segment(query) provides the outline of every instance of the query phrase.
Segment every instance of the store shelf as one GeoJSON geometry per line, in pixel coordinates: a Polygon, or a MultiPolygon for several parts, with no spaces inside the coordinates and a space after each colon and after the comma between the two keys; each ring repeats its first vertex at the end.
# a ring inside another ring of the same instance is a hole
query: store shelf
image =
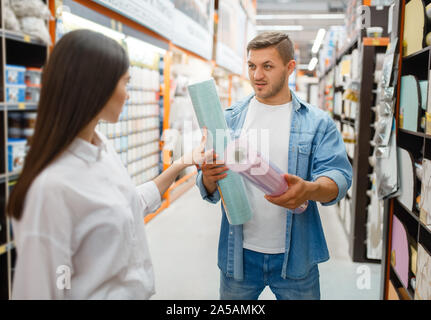
{"type": "Polygon", "coordinates": [[[130,135],[135,134],[142,133],[150,131],[158,130],[161,128],[157,127],[153,127],[151,128],[139,130],[131,131],[126,134],[118,134],[120,135],[114,134],[109,134],[106,136],[110,139],[114,139],[117,138],[126,137],[130,135]]]}
{"type": "Polygon", "coordinates": [[[351,125],[349,126],[355,127],[355,121],[349,118],[344,118],[340,120],[342,121],[341,122],[344,124],[351,125]]]}
{"type": "Polygon", "coordinates": [[[132,178],[137,176],[143,173],[148,170],[158,167],[158,164],[154,164],[156,165],[152,165],[147,167],[132,174],[131,175],[132,178]]]}
{"type": "Polygon", "coordinates": [[[399,287],[403,288],[408,295],[408,296],[410,300],[414,300],[414,292],[412,292],[412,290],[408,288],[405,288],[401,281],[400,282],[400,278],[396,271],[393,267],[391,263],[390,265],[390,276],[393,281],[394,279],[398,287],[399,287]]]}
{"type": "Polygon", "coordinates": [[[153,115],[140,116],[134,117],[126,117],[122,118],[121,116],[120,121],[137,120],[152,118],[159,118],[160,116],[159,114],[155,114],[153,115]]]}
{"type": "Polygon", "coordinates": [[[403,134],[413,135],[418,137],[425,138],[428,136],[424,133],[420,132],[416,132],[400,128],[399,127],[399,132],[403,134]]]}
{"type": "Polygon", "coordinates": [[[421,50],[411,54],[407,56],[402,57],[403,61],[407,61],[413,59],[422,54],[427,53],[425,52],[430,51],[431,47],[431,46],[427,46],[429,47],[426,47],[421,50]]]}
{"type": "Polygon", "coordinates": [[[159,101],[150,101],[150,102],[134,103],[129,103],[128,101],[127,106],[134,106],[149,105],[158,105],[159,103],[159,101]]]}
{"type": "Polygon", "coordinates": [[[1,111],[5,110],[10,111],[36,111],[38,107],[38,104],[36,103],[11,103],[1,102],[0,105],[0,109],[1,111]]]}
{"type": "Polygon", "coordinates": [[[336,65],[340,62],[343,57],[355,47],[357,46],[360,38],[360,36],[358,35],[349,43],[342,49],[339,52],[336,56],[335,60],[332,62],[320,77],[320,79],[324,78],[331,70],[333,70],[336,65]]]}
{"type": "Polygon", "coordinates": [[[400,208],[404,210],[404,212],[411,216],[412,218],[416,220],[416,222],[421,223],[419,216],[404,206],[398,199],[399,198],[395,198],[396,203],[400,208]]]}
{"type": "Polygon", "coordinates": [[[19,177],[21,173],[19,172],[11,172],[13,173],[4,174],[0,174],[0,184],[7,182],[5,181],[12,182],[18,180],[19,177]]]}
{"type": "Polygon", "coordinates": [[[5,244],[1,245],[0,248],[0,255],[4,254],[11,250],[15,248],[15,244],[12,240],[12,242],[5,244]]]}
{"type": "Polygon", "coordinates": [[[419,239],[418,243],[420,244],[426,249],[427,253],[431,255],[431,230],[421,222],[420,226],[419,235],[419,239]]]}
{"type": "MultiPolygon", "coordinates": [[[[151,156],[159,154],[159,151],[157,151],[146,155],[142,157],[128,162],[128,166],[129,165],[136,162],[143,160],[151,156]]],[[[143,171],[145,171],[155,166],[153,165],[154,166],[143,169],[143,171]]],[[[131,147],[130,149],[132,149],[131,147]]]]}
{"type": "MultiPolygon", "coordinates": [[[[349,243],[349,252],[352,259],[355,262],[379,263],[381,260],[369,259],[367,255],[367,246],[363,244],[366,243],[368,235],[367,227],[368,219],[368,203],[369,199],[367,193],[369,186],[369,180],[362,178],[364,172],[370,172],[371,168],[369,161],[369,156],[372,151],[372,146],[369,144],[372,139],[372,132],[371,125],[373,120],[372,113],[372,108],[375,104],[376,96],[372,94],[375,89],[374,78],[376,56],[385,52],[385,46],[367,46],[358,38],[356,42],[351,43],[343,52],[344,55],[348,54],[357,47],[361,56],[359,58],[362,62],[358,76],[360,77],[359,107],[361,111],[358,115],[356,119],[344,116],[343,110],[341,115],[334,115],[333,118],[344,126],[353,128],[355,133],[354,139],[350,138],[345,138],[345,143],[354,143],[354,157],[347,156],[353,167],[352,196],[350,197],[351,203],[351,227],[347,236],[349,243]]],[[[337,76],[335,75],[329,79],[336,91],[342,87],[335,85],[337,76]]],[[[341,55],[337,57],[337,64],[345,57],[341,55]]],[[[351,131],[345,130],[346,134],[351,131]]]]}
{"type": "Polygon", "coordinates": [[[388,46],[390,42],[390,39],[386,37],[382,38],[370,38],[367,37],[363,38],[363,45],[366,46],[388,46]]]}
{"type": "Polygon", "coordinates": [[[129,86],[128,85],[127,90],[133,91],[150,92],[158,93],[160,89],[150,89],[146,87],[133,86],[129,86]]]}
{"type": "Polygon", "coordinates": [[[46,47],[48,46],[42,41],[34,37],[18,32],[16,32],[8,30],[0,30],[3,32],[6,39],[17,41],[30,44],[35,45],[46,47]]]}

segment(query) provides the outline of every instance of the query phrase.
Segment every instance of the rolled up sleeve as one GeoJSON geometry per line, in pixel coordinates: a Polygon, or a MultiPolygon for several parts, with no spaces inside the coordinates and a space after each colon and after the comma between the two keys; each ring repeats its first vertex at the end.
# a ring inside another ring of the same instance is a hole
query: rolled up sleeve
{"type": "Polygon", "coordinates": [[[340,201],[346,194],[352,183],[352,167],[348,159],[343,139],[342,138],[333,121],[329,119],[327,128],[313,155],[313,161],[311,178],[313,182],[322,177],[326,177],[334,181],[338,188],[338,196],[332,201],[326,203],[322,203],[323,206],[328,206],[333,205],[340,201]]]}
{"type": "Polygon", "coordinates": [[[202,171],[199,171],[196,180],[196,184],[199,189],[201,195],[203,199],[211,203],[216,204],[220,199],[221,198],[218,189],[212,194],[209,194],[206,189],[203,183],[203,178],[202,171]]]}
{"type": "Polygon", "coordinates": [[[161,203],[161,197],[160,192],[157,186],[154,181],[150,181],[137,187],[137,190],[140,196],[141,201],[143,202],[142,204],[144,208],[144,216],[155,211],[160,207],[161,203]]]}

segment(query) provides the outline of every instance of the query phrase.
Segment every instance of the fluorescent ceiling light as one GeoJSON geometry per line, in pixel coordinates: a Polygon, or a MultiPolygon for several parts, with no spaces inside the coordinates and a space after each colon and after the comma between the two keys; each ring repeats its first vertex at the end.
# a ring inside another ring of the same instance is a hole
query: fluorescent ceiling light
{"type": "Polygon", "coordinates": [[[68,12],[63,12],[63,20],[67,31],[70,31],[80,29],[89,29],[103,34],[119,42],[121,42],[126,37],[124,34],[109,28],[103,26],[91,21],[78,16],[68,12]]]}
{"type": "Polygon", "coordinates": [[[304,27],[300,25],[288,25],[284,26],[280,25],[270,25],[264,26],[260,25],[262,26],[258,26],[255,28],[259,31],[264,31],[262,30],[269,31],[267,30],[280,31],[303,31],[304,29],[304,27]]]}
{"type": "Polygon", "coordinates": [[[318,61],[319,60],[315,57],[313,57],[310,62],[308,68],[309,71],[313,71],[317,65],[318,61]]]}
{"type": "Polygon", "coordinates": [[[312,49],[312,53],[316,54],[319,50],[325,36],[326,32],[327,31],[323,28],[320,28],[318,32],[313,46],[312,49]]]}
{"type": "Polygon", "coordinates": [[[310,19],[315,20],[341,20],[345,19],[345,14],[289,14],[291,15],[287,14],[285,15],[282,14],[278,15],[258,15],[256,16],[256,20],[297,20],[301,19],[308,20],[310,19]]]}

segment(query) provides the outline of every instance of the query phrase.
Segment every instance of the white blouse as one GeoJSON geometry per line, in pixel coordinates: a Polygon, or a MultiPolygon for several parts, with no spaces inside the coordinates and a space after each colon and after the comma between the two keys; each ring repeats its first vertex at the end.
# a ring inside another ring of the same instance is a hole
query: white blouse
{"type": "Polygon", "coordinates": [[[17,255],[12,294],[12,299],[149,299],[155,292],[153,270],[146,238],[143,216],[155,210],[161,205],[160,193],[153,180],[136,188],[117,154],[105,137],[98,133],[96,146],[77,137],[71,145],[57,160],[46,168],[34,181],[27,194],[24,206],[23,216],[20,221],[13,220],[13,226],[17,255]]]}

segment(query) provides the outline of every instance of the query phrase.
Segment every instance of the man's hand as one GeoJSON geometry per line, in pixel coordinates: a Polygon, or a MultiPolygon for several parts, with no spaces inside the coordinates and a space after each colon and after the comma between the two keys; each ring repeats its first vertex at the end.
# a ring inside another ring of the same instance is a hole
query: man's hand
{"type": "Polygon", "coordinates": [[[283,195],[276,197],[272,197],[268,195],[265,196],[265,199],[274,204],[288,209],[293,210],[299,207],[308,200],[310,195],[311,183],[304,180],[294,175],[285,174],[285,179],[288,184],[288,189],[283,195]]]}
{"type": "Polygon", "coordinates": [[[218,161],[216,162],[218,156],[215,154],[213,154],[213,160],[211,164],[206,162],[201,165],[202,172],[203,176],[203,183],[208,193],[212,194],[216,191],[217,187],[217,182],[227,177],[226,171],[230,170],[223,165],[225,164],[218,161]]]}
{"type": "Polygon", "coordinates": [[[268,201],[274,204],[288,209],[293,210],[299,207],[308,200],[317,201],[324,203],[329,202],[337,198],[338,192],[338,186],[334,181],[326,177],[321,177],[314,182],[308,182],[294,175],[285,174],[285,178],[289,188],[284,194],[278,197],[264,196],[268,201]]]}

